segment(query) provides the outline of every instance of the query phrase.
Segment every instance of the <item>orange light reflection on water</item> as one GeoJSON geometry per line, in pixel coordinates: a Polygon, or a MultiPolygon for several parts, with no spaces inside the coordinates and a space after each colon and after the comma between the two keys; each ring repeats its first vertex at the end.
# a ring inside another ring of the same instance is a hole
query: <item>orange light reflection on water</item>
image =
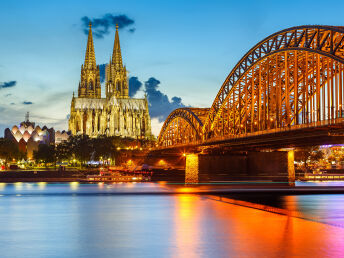
{"type": "MultiPolygon", "coordinates": [[[[219,225],[220,231],[224,231],[233,236],[227,244],[232,246],[233,250],[237,250],[240,254],[249,255],[253,253],[257,254],[262,253],[271,257],[282,255],[289,257],[295,256],[318,257],[319,253],[319,248],[324,248],[325,252],[332,255],[337,256],[344,251],[344,245],[341,239],[344,237],[344,229],[316,222],[289,216],[290,211],[286,210],[283,215],[258,209],[255,204],[250,208],[237,205],[227,204],[221,205],[221,201],[226,201],[226,198],[223,198],[215,204],[215,202],[212,207],[215,212],[216,220],[220,221],[219,225]],[[328,241],[332,241],[330,245],[337,247],[327,250],[329,243],[328,241]],[[234,222],[229,225],[226,221],[229,219],[234,222]]],[[[267,206],[267,211],[271,208],[267,206]]]]}
{"type": "Polygon", "coordinates": [[[269,212],[254,204],[249,208],[249,202],[245,202],[243,207],[240,202],[236,205],[225,202],[231,199],[215,197],[202,197],[190,194],[176,195],[176,209],[174,221],[174,237],[176,244],[175,249],[172,250],[176,257],[198,257],[209,253],[208,246],[215,248],[211,252],[216,257],[249,257],[253,254],[260,254],[266,257],[291,257],[295,256],[310,257],[320,257],[319,248],[322,255],[334,257],[339,257],[344,250],[344,228],[337,227],[291,216],[289,211],[281,209],[273,210],[269,206],[265,207],[269,212]],[[273,212],[283,213],[278,214],[273,212]]]}
{"type": "Polygon", "coordinates": [[[176,247],[173,253],[175,253],[175,257],[189,257],[187,258],[199,257],[198,253],[199,247],[199,216],[198,212],[200,208],[197,204],[198,197],[192,195],[184,194],[176,196],[176,200],[175,227],[175,234],[174,238],[176,242],[176,247]]]}

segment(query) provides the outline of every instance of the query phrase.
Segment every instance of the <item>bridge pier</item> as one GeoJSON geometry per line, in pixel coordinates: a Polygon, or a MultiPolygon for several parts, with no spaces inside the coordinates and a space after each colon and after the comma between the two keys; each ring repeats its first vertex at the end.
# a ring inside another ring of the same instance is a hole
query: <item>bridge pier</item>
{"type": "Polygon", "coordinates": [[[199,155],[197,154],[187,154],[186,157],[185,176],[185,183],[198,183],[199,181],[199,155]]]}
{"type": "Polygon", "coordinates": [[[295,182],[294,159],[294,150],[289,151],[259,152],[251,152],[235,154],[224,154],[220,155],[210,154],[186,154],[185,179],[185,183],[195,183],[223,181],[248,181],[257,180],[283,182],[295,182]]]}

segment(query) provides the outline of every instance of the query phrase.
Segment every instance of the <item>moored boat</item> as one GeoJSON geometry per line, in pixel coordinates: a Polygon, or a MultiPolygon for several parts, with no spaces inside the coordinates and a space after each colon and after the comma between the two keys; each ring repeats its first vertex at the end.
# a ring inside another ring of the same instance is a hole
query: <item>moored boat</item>
{"type": "Polygon", "coordinates": [[[89,175],[84,179],[79,181],[88,182],[147,182],[151,180],[151,178],[152,172],[144,171],[131,171],[131,172],[116,168],[101,168],[99,174],[95,175],[89,175]]]}

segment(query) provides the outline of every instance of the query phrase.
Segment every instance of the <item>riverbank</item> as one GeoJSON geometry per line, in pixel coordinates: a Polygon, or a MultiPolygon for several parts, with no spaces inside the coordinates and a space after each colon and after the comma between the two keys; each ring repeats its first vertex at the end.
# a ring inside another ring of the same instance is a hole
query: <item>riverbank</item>
{"type": "Polygon", "coordinates": [[[86,171],[72,170],[68,171],[46,170],[34,170],[30,171],[24,170],[19,171],[4,171],[0,173],[0,182],[7,182],[5,183],[14,182],[70,182],[77,181],[81,178],[84,178],[90,172],[95,173],[91,171],[86,171]]]}
{"type": "MultiPolygon", "coordinates": [[[[74,169],[72,170],[59,171],[57,170],[24,170],[8,171],[4,171],[0,172],[0,182],[6,183],[25,182],[71,182],[80,181],[86,179],[86,175],[92,175],[100,173],[98,169],[92,169],[78,170],[74,169]]],[[[153,174],[151,180],[152,182],[165,181],[175,183],[180,183],[184,182],[185,178],[185,170],[169,170],[157,169],[153,170],[153,174]]]]}

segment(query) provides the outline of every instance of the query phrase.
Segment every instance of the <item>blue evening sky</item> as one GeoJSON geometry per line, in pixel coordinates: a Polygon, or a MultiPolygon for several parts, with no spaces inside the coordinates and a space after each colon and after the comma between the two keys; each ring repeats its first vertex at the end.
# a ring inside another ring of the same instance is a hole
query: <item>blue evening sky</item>
{"type": "MultiPolygon", "coordinates": [[[[43,125],[53,126],[57,129],[68,129],[67,122],[72,92],[77,90],[80,74],[80,67],[83,62],[87,37],[82,30],[81,17],[99,18],[108,13],[115,15],[123,14],[134,21],[133,25],[119,31],[123,58],[131,76],[137,76],[142,83],[153,77],[161,82],[158,89],[171,98],[175,96],[180,97],[185,105],[197,107],[209,107],[229,72],[246,52],[256,43],[272,33],[293,26],[309,24],[319,24],[343,26],[344,1],[335,0],[328,2],[315,0],[311,1],[194,1],[190,0],[156,1],[107,0],[75,1],[68,0],[50,1],[0,1],[0,85],[12,81],[17,81],[14,87],[0,87],[0,136],[2,136],[4,128],[18,124],[23,120],[26,112],[30,110],[31,120],[43,125]],[[129,32],[129,28],[135,28],[135,32],[129,32]]],[[[103,39],[94,38],[96,58],[98,64],[107,63],[112,52],[114,37],[114,27],[103,39]]],[[[154,133],[158,134],[162,123],[153,117],[152,124],[154,133]]],[[[142,97],[142,91],[135,96],[142,97]]]]}

